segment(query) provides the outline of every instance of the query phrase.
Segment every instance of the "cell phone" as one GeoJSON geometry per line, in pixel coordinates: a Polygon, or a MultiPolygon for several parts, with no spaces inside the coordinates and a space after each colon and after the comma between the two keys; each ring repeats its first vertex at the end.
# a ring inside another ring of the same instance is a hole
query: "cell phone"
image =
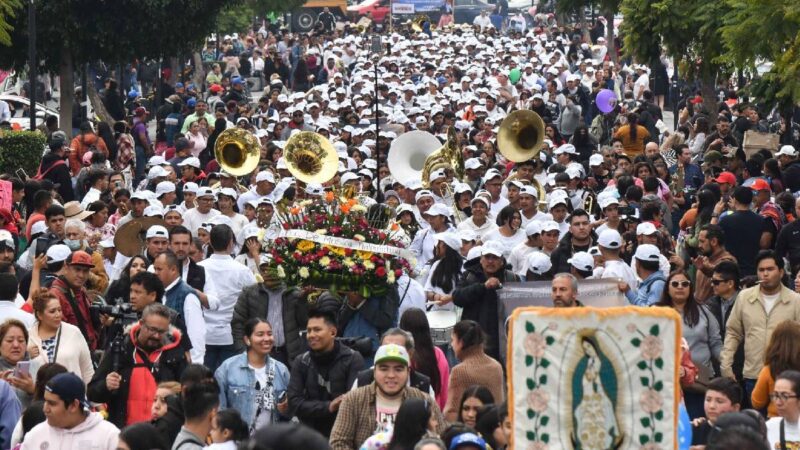
{"type": "Polygon", "coordinates": [[[20,378],[22,375],[29,376],[30,374],[30,361],[19,361],[15,367],[12,375],[16,378],[20,378]]]}
{"type": "Polygon", "coordinates": [[[16,170],[15,173],[19,179],[23,180],[23,181],[28,179],[29,177],[25,170],[21,168],[20,168],[16,170]]]}
{"type": "Polygon", "coordinates": [[[36,242],[35,252],[34,257],[38,257],[46,252],[50,245],[50,243],[48,239],[37,239],[36,242]]]}
{"type": "Polygon", "coordinates": [[[630,216],[636,215],[635,214],[635,208],[630,206],[623,206],[618,208],[619,215],[630,216]]]}

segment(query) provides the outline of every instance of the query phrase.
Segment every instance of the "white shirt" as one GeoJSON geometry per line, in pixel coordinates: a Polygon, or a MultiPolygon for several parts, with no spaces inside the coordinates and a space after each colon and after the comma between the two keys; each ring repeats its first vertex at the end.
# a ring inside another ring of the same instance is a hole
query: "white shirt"
{"type": "Polygon", "coordinates": [[[630,266],[621,260],[609,260],[604,263],[602,275],[600,278],[620,278],[632,288],[630,289],[637,289],[638,285],[636,274],[630,266]]]}
{"type": "Polygon", "coordinates": [[[763,293],[765,292],[760,292],[760,296],[761,296],[764,302],[764,307],[767,314],[768,315],[774,307],[780,296],[780,292],[770,295],[763,293]]]}
{"type": "Polygon", "coordinates": [[[642,93],[649,88],[649,80],[648,75],[645,73],[638,77],[634,84],[633,92],[635,99],[640,100],[643,98],[642,93]]]}
{"type": "MultiPolygon", "coordinates": [[[[784,419],[780,417],[773,417],[767,421],[766,425],[767,429],[767,437],[770,449],[776,449],[780,448],[780,424],[784,419]]],[[[784,432],[787,450],[788,449],[798,448],[800,444],[800,427],[797,423],[793,423],[786,421],[784,424],[784,432]]]]}
{"type": "Polygon", "coordinates": [[[183,216],[183,225],[191,231],[195,238],[197,235],[197,231],[201,224],[209,221],[221,213],[217,209],[211,209],[208,213],[202,214],[196,207],[185,212],[183,216]]]}
{"type": "Polygon", "coordinates": [[[491,20],[489,16],[487,14],[486,16],[482,15],[477,15],[473,21],[473,25],[477,25],[481,27],[481,31],[484,31],[485,28],[493,26],[492,25],[491,20]]]}
{"type": "Polygon", "coordinates": [[[434,236],[437,232],[430,228],[420,229],[416,234],[414,239],[411,244],[411,249],[414,253],[417,259],[416,273],[420,273],[425,266],[434,256],[435,239],[434,236]]]}
{"type": "Polygon", "coordinates": [[[538,221],[542,222],[545,221],[552,220],[552,216],[550,214],[537,210],[535,214],[530,218],[526,217],[524,213],[520,210],[521,217],[522,223],[520,228],[525,229],[531,222],[538,221]]]}
{"type": "MultiPolygon", "coordinates": [[[[200,301],[195,294],[188,294],[184,300],[183,311],[183,317],[192,347],[190,351],[190,355],[193,362],[203,364],[206,345],[206,326],[200,301]]],[[[177,277],[164,291],[168,291],[175,287],[182,279],[177,277]]]]}
{"type": "Polygon", "coordinates": [[[521,276],[525,276],[528,269],[528,256],[534,252],[541,250],[539,248],[528,246],[526,240],[516,245],[512,250],[508,258],[508,262],[512,267],[513,272],[521,276]]]}
{"type": "Polygon", "coordinates": [[[458,230],[461,231],[470,230],[476,233],[477,239],[485,242],[484,240],[484,236],[498,228],[497,225],[488,218],[486,220],[484,224],[480,227],[475,224],[472,217],[469,218],[461,222],[458,226],[458,230]]]}
{"type": "Polygon", "coordinates": [[[11,113],[10,109],[8,105],[5,101],[0,100],[0,122],[9,121],[11,117],[11,113]]]}
{"type": "Polygon", "coordinates": [[[101,191],[97,190],[93,186],[85,195],[83,199],[80,204],[83,209],[86,210],[90,204],[96,201],[100,200],[101,191]]]}
{"type": "Polygon", "coordinates": [[[13,301],[0,301],[0,322],[3,322],[8,319],[16,319],[24,323],[27,328],[31,328],[35,320],[33,315],[17,307],[13,301]]]}
{"type": "MultiPolygon", "coordinates": [[[[437,268],[441,261],[436,261],[431,266],[426,275],[426,280],[424,286],[424,293],[433,292],[434,294],[449,295],[454,291],[458,280],[454,279],[451,289],[448,291],[444,291],[441,287],[433,286],[432,283],[432,275],[436,268],[437,268]]],[[[455,305],[451,302],[446,305],[440,306],[433,306],[430,310],[449,310],[447,311],[455,310],[455,305]]],[[[422,307],[423,311],[425,311],[426,307],[422,307]]]]}
{"type": "Polygon", "coordinates": [[[510,204],[509,200],[501,195],[497,201],[493,202],[490,206],[490,213],[492,217],[497,217],[502,209],[510,204]]]}
{"type": "Polygon", "coordinates": [[[400,299],[400,303],[398,317],[402,317],[403,313],[410,308],[417,308],[424,311],[425,309],[426,300],[425,293],[421,284],[404,272],[402,276],[396,280],[397,285],[398,295],[400,299]]]}
{"type": "Polygon", "coordinates": [[[223,280],[225,282],[215,282],[214,286],[216,295],[219,301],[219,308],[215,311],[207,311],[205,318],[205,322],[207,329],[207,344],[212,345],[228,345],[233,344],[232,332],[230,324],[235,304],[242,290],[246,287],[256,283],[256,279],[253,273],[245,266],[237,262],[228,255],[214,254],[197,264],[204,268],[206,273],[206,279],[223,280]]]}
{"type": "Polygon", "coordinates": [[[520,229],[516,230],[515,234],[509,237],[503,236],[500,232],[498,228],[484,236],[484,243],[491,241],[495,241],[501,245],[503,249],[503,256],[507,261],[512,251],[518,244],[525,242],[527,240],[527,236],[524,230],[520,229]]]}

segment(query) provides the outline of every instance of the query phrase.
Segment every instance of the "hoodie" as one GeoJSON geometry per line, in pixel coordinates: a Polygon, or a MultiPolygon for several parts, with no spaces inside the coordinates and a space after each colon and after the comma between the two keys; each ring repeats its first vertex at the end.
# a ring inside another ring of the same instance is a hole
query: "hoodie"
{"type": "Polygon", "coordinates": [[[55,450],[70,450],[74,449],[89,450],[116,450],[118,442],[119,429],[109,422],[105,421],[99,413],[90,412],[82,423],[70,429],[65,429],[53,427],[46,421],[39,424],[26,434],[21,449],[26,450],[38,450],[42,449],[55,450]]]}
{"type": "Polygon", "coordinates": [[[39,174],[45,174],[42,178],[50,180],[57,186],[57,190],[62,199],[65,203],[71,201],[75,200],[75,196],[72,187],[70,168],[67,163],[53,167],[59,161],[65,161],[62,157],[53,152],[49,152],[43,156],[39,171],[39,174]]]}

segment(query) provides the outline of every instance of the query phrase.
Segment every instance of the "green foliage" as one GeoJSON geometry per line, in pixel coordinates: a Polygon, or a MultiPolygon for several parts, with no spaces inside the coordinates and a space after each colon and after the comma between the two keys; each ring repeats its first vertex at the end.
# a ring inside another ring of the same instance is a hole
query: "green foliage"
{"type": "Polygon", "coordinates": [[[244,4],[242,5],[228,6],[220,12],[215,31],[222,35],[234,33],[241,33],[250,27],[256,14],[254,9],[250,5],[244,4]]]}
{"type": "Polygon", "coordinates": [[[0,0],[0,45],[7,46],[11,45],[11,38],[10,33],[13,29],[13,26],[9,23],[9,19],[13,19],[22,7],[22,4],[20,0],[0,0]]]}
{"type": "Polygon", "coordinates": [[[719,60],[734,64],[754,72],[757,64],[764,60],[773,62],[772,70],[756,81],[750,86],[749,93],[767,104],[779,104],[783,110],[800,100],[800,18],[800,2],[793,0],[726,0],[722,2],[727,9],[724,19],[724,24],[720,30],[725,50],[719,60]],[[766,29],[769,35],[758,38],[766,29]]]}
{"type": "Polygon", "coordinates": [[[0,173],[14,173],[17,169],[22,168],[31,176],[37,172],[46,143],[46,139],[45,135],[37,131],[33,132],[29,131],[7,131],[0,138],[0,173]]]}

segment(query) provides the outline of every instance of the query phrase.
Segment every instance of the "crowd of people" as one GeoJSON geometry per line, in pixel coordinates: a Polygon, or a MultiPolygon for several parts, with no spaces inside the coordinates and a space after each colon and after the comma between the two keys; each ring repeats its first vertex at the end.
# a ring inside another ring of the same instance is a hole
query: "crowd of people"
{"type": "MultiPolygon", "coordinates": [[[[507,281],[551,282],[553,307],[581,307],[580,280],[610,278],[631,305],[673,308],[682,316],[681,395],[694,426],[693,448],[724,449],[794,448],[800,444],[800,293],[799,220],[800,165],[794,121],[737,101],[733,90],[710,112],[698,95],[676,102],[675,129],[665,125],[659,68],[622,61],[605,43],[604,33],[545,23],[499,31],[489,23],[390,33],[384,54],[375,58],[365,37],[327,20],[311,34],[293,34],[268,24],[208,46],[205,82],[198,86],[186,79],[145,88],[130,85],[127,104],[115,106],[128,120],[77,124],[71,139],[65,131],[47,129],[48,147],[36,176],[25,181],[3,174],[11,186],[11,206],[0,210],[0,448],[229,449],[245,441],[251,449],[485,450],[507,448],[511,433],[499,339],[498,292],[507,281]],[[385,204],[392,209],[394,225],[416,260],[380,300],[353,292],[325,292],[316,298],[307,287],[287,285],[271,270],[269,229],[287,207],[313,202],[332,189],[349,189],[363,205],[385,204]],[[451,130],[465,166],[462,179],[451,168],[404,179],[386,161],[394,140],[411,130],[427,131],[445,143],[451,130]],[[321,185],[294,179],[283,153],[287,141],[299,131],[313,131],[330,140],[339,157],[338,173],[321,185]],[[528,160],[511,163],[497,135],[509,112],[531,109],[545,122],[543,144],[528,160]],[[246,176],[233,176],[213,152],[222,132],[233,127],[254,134],[261,148],[259,167],[246,176]],[[752,151],[743,145],[744,132],[773,130],[780,136],[781,149],[752,151]],[[381,340],[364,350],[348,323],[354,315],[378,332],[381,340]],[[122,234],[129,223],[145,228],[142,253],[126,257],[121,250],[137,235],[122,234]],[[151,112],[138,94],[156,88],[166,102],[151,112]],[[619,100],[607,114],[595,102],[601,90],[611,90],[619,100]],[[429,312],[446,312],[453,321],[443,328],[429,321],[429,312]],[[251,96],[258,84],[265,85],[262,97],[251,96]]],[[[117,102],[115,81],[108,80],[103,98],[117,102]]]]}

